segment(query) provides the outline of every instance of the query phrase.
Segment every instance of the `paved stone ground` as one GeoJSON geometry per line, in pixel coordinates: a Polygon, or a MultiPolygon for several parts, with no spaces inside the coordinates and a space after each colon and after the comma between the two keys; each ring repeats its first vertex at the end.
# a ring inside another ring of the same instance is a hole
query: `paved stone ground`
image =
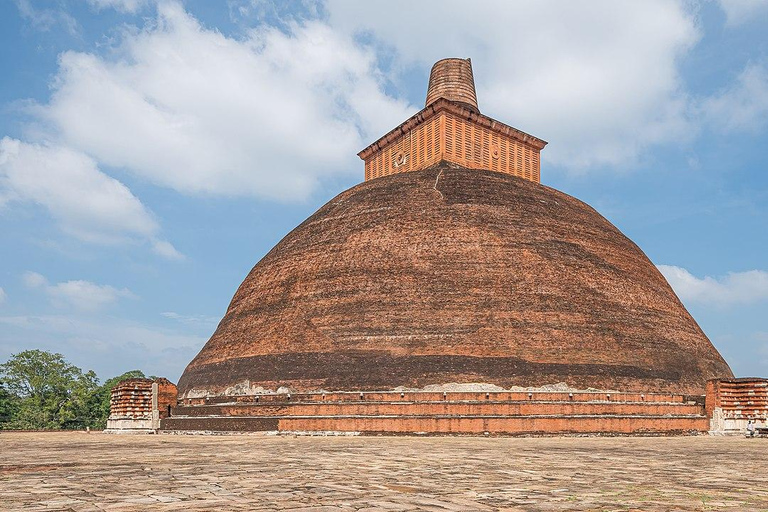
{"type": "Polygon", "coordinates": [[[325,512],[391,510],[472,511],[476,510],[537,511],[570,510],[592,511],[747,510],[768,511],[768,439],[691,437],[673,438],[593,438],[346,437],[238,436],[120,436],[97,433],[0,433],[0,510],[128,511],[133,510],[281,510],[325,512]]]}

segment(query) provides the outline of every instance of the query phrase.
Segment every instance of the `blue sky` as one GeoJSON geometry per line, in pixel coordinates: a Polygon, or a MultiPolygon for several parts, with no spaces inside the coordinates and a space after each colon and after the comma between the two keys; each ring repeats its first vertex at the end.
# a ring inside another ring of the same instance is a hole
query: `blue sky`
{"type": "Polygon", "coordinates": [[[0,361],[23,349],[40,348],[63,353],[70,361],[105,378],[136,368],[175,380],[212,333],[236,289],[251,267],[284,235],[337,193],[363,180],[363,165],[355,153],[422,107],[431,63],[442,57],[472,57],[481,111],[550,142],[542,156],[542,182],[588,202],[636,242],[662,271],[695,318],[738,376],[768,375],[768,1],[558,1],[460,2],[326,2],[90,0],[60,1],[5,0],[0,11],[0,361]]]}

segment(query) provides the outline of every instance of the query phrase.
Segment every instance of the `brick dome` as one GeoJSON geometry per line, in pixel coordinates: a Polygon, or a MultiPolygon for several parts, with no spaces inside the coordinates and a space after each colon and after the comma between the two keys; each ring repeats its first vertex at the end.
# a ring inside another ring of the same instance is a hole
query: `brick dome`
{"type": "Polygon", "coordinates": [[[286,386],[299,391],[328,390],[391,390],[399,386],[421,388],[429,384],[486,383],[502,386],[536,386],[560,382],[583,388],[704,394],[706,379],[733,377],[730,369],[652,263],[636,245],[588,205],[559,191],[513,176],[442,163],[432,168],[367,181],[338,195],[280,241],[251,271],[238,290],[215,333],[186,369],[179,382],[180,398],[224,393],[234,386],[271,389],[286,386]]]}

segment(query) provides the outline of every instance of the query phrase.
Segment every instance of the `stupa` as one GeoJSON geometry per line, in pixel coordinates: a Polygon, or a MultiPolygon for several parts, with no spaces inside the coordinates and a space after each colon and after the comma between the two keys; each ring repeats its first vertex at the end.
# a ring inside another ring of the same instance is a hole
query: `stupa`
{"type": "Polygon", "coordinates": [[[211,339],[188,365],[178,384],[180,409],[163,423],[170,429],[247,430],[342,430],[412,432],[530,432],[541,430],[569,432],[706,430],[702,403],[689,403],[688,395],[703,396],[708,379],[732,377],[732,372],[653,264],[637,246],[589,205],[540,183],[540,153],[547,142],[480,113],[469,59],[446,59],[436,63],[431,71],[426,107],[359,153],[365,164],[365,181],[335,197],[281,240],[246,276],[211,339]],[[519,410],[518,401],[533,409],[519,410]]]}

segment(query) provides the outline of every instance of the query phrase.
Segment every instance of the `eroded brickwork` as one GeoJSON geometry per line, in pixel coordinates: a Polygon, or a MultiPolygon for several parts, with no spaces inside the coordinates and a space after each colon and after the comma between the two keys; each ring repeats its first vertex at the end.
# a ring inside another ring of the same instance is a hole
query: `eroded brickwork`
{"type": "Polygon", "coordinates": [[[164,378],[154,379],[128,379],[121,382],[112,389],[110,400],[110,414],[107,424],[107,431],[150,431],[159,429],[160,420],[170,416],[172,408],[176,406],[178,393],[176,385],[164,378]]]}
{"type": "Polygon", "coordinates": [[[731,371],[650,260],[616,228],[586,204],[553,189],[504,174],[459,168],[445,163],[428,170],[399,174],[365,182],[337,196],[283,239],[253,269],[240,286],[216,332],[179,379],[181,396],[217,394],[242,383],[273,390],[285,385],[297,391],[326,390],[390,390],[400,386],[419,388],[433,384],[484,382],[507,388],[565,382],[572,387],[703,395],[708,378],[732,378],[731,371]]]}
{"type": "Polygon", "coordinates": [[[482,434],[486,432],[496,434],[648,434],[663,435],[706,431],[710,423],[704,413],[703,400],[694,401],[680,395],[601,392],[409,392],[367,392],[281,394],[217,397],[184,400],[172,417],[162,422],[163,430],[258,431],[322,431],[380,433],[482,434]]]}
{"type": "Polygon", "coordinates": [[[441,98],[460,103],[475,111],[479,112],[474,81],[473,71],[470,59],[447,58],[436,62],[431,69],[425,106],[428,106],[441,98]]]}
{"type": "Polygon", "coordinates": [[[711,431],[715,433],[732,434],[744,433],[749,420],[768,427],[768,379],[760,378],[739,378],[737,379],[726,379],[712,380],[707,383],[706,403],[707,415],[712,418],[711,431]]]}
{"type": "Polygon", "coordinates": [[[110,401],[110,419],[141,420],[150,420],[152,412],[152,389],[153,379],[129,379],[121,382],[112,389],[110,401]]]}

